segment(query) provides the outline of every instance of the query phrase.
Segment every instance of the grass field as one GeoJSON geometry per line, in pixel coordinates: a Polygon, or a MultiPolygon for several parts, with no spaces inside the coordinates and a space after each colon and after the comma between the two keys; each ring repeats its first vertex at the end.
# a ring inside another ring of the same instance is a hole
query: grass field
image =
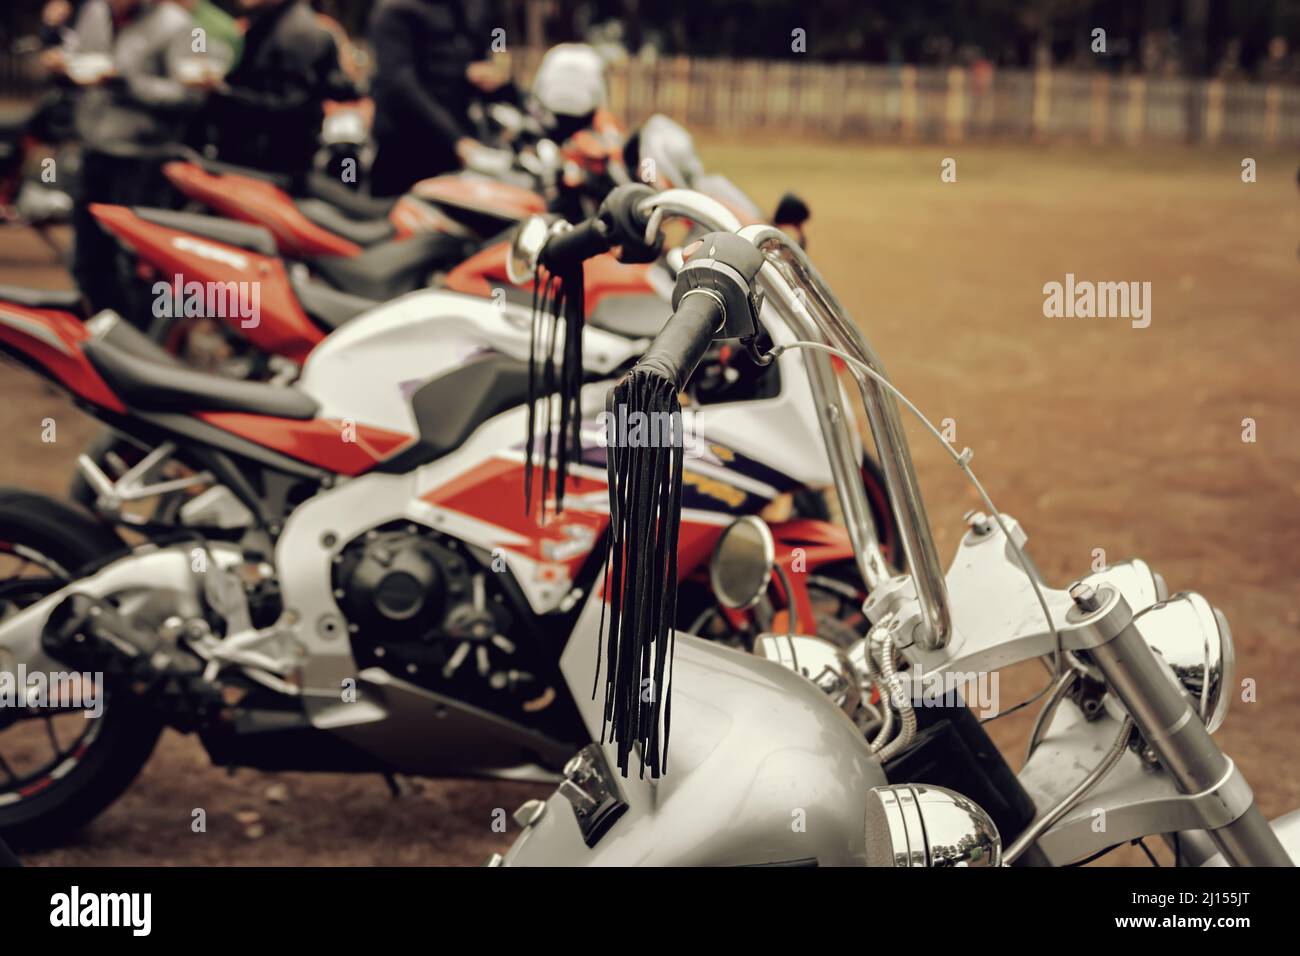
{"type": "MultiPolygon", "coordinates": [[[[1200,590],[1227,613],[1239,651],[1238,677],[1256,681],[1257,702],[1236,702],[1219,739],[1244,771],[1268,817],[1300,805],[1300,614],[1297,573],[1300,556],[1300,265],[1300,210],[1294,159],[1250,153],[967,146],[905,148],[816,143],[770,137],[700,143],[708,168],[728,174],[768,210],[787,187],[797,190],[811,205],[810,254],[884,357],[896,383],[936,421],[952,419],[957,445],[975,449],[974,466],[1001,509],[1017,517],[1030,535],[1030,551],[1050,581],[1059,585],[1088,572],[1099,548],[1110,561],[1141,555],[1165,575],[1173,590],[1200,590]],[[1123,319],[1045,318],[1043,286],[1069,274],[1080,280],[1151,282],[1151,325],[1139,330],[1123,319]],[[1258,182],[1241,182],[1241,160],[1246,154],[1258,161],[1258,182]],[[956,159],[957,182],[940,181],[943,158],[956,159]],[[1255,422],[1256,441],[1241,440],[1246,418],[1255,422]]],[[[198,745],[170,734],[141,779],[77,844],[41,856],[56,863],[475,863],[506,840],[489,829],[493,807],[510,810],[538,788],[480,783],[429,783],[395,807],[379,779],[240,772],[231,778],[208,766],[198,745]],[[208,808],[207,838],[189,832],[190,808],[208,808]],[[269,802],[263,794],[273,781],[287,784],[288,801],[269,802]]],[[[0,374],[0,426],[10,443],[0,462],[0,482],[60,492],[88,426],[64,401],[7,367],[0,374]],[[42,445],[40,421],[51,414],[59,421],[59,442],[42,445]]],[[[932,439],[908,426],[942,555],[951,555],[975,496],[932,439]]],[[[51,285],[59,278],[30,237],[0,234],[0,281],[51,285]]],[[[1033,713],[1028,711],[990,725],[996,739],[1016,765],[1033,713]]],[[[1023,668],[1002,680],[1003,707],[1038,689],[1042,670],[1023,668]]],[[[1136,851],[1106,860],[1134,861],[1136,851]]]]}

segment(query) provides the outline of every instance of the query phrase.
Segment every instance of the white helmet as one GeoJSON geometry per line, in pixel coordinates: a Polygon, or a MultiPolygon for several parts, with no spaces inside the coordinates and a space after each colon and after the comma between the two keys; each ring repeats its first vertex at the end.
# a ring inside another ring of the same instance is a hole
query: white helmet
{"type": "Polygon", "coordinates": [[[607,99],[604,62],[594,48],[586,44],[567,43],[555,46],[545,54],[533,81],[532,92],[538,103],[552,115],[575,117],[588,115],[605,104],[607,99]]]}

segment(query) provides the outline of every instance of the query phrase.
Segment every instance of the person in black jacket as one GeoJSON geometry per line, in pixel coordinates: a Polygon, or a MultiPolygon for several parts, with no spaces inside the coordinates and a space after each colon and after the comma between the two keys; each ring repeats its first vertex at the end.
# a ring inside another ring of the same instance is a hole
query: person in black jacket
{"type": "Polygon", "coordinates": [[[310,169],[319,141],[324,112],[324,101],[354,99],[358,94],[341,67],[336,40],[320,25],[306,0],[240,0],[251,14],[241,59],[210,98],[208,107],[219,158],[226,162],[299,177],[310,169]]]}
{"type": "Polygon", "coordinates": [[[472,100],[499,92],[508,86],[508,76],[487,58],[494,24],[485,0],[378,0],[369,23],[376,70],[371,89],[375,107],[374,133],[377,153],[371,174],[372,194],[379,196],[398,195],[423,178],[461,167],[479,146],[467,114],[472,100]]]}

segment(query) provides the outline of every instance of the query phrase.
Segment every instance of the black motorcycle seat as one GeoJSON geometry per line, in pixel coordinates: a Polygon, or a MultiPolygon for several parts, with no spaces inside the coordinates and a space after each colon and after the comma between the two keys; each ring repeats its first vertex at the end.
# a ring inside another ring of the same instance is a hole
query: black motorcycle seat
{"type": "Polygon", "coordinates": [[[374,197],[345,185],[333,177],[313,171],[305,179],[306,196],[326,202],[343,214],[353,219],[366,220],[386,218],[397,201],[395,197],[374,197]]]}
{"type": "Polygon", "coordinates": [[[294,200],[295,207],[311,222],[364,248],[378,244],[392,238],[395,230],[392,222],[384,217],[365,219],[352,218],[327,201],[316,198],[294,200]]]}
{"type": "Polygon", "coordinates": [[[491,353],[469,360],[459,367],[422,385],[411,395],[411,406],[419,431],[419,439],[396,455],[379,464],[376,470],[393,473],[402,473],[434,460],[458,448],[486,421],[512,408],[525,404],[528,398],[529,363],[498,353],[491,353]]]}
{"type": "Polygon", "coordinates": [[[378,301],[384,301],[425,286],[431,274],[441,269],[447,269],[463,260],[471,250],[466,240],[440,233],[432,232],[419,234],[403,240],[393,240],[371,247],[356,257],[321,257],[311,260],[309,266],[323,279],[338,290],[378,301]]]}
{"type": "Polygon", "coordinates": [[[60,290],[40,289],[0,284],[0,302],[8,302],[30,308],[55,310],[74,313],[79,315],[83,313],[83,304],[80,292],[76,290],[60,290]]]}
{"type": "Polygon", "coordinates": [[[291,283],[300,304],[307,315],[323,328],[332,331],[358,315],[381,304],[376,301],[336,290],[332,287],[295,272],[291,277],[291,283]]]}
{"type": "Polygon", "coordinates": [[[92,321],[95,334],[80,345],[84,354],[115,394],[134,410],[160,412],[233,411],[265,416],[303,420],[313,419],[318,409],[316,401],[294,388],[237,380],[201,372],[187,367],[133,326],[112,313],[102,313],[92,321]]]}
{"type": "Polygon", "coordinates": [[[291,194],[324,200],[352,218],[369,219],[385,217],[397,199],[373,197],[345,185],[332,177],[316,171],[310,171],[297,182],[291,175],[228,163],[194,154],[187,156],[187,160],[211,175],[234,175],[267,182],[291,194]]]}
{"type": "Polygon", "coordinates": [[[218,217],[146,207],[132,207],[132,213],[147,221],[174,230],[191,234],[268,256],[275,256],[279,254],[274,238],[270,232],[263,227],[218,217]]]}
{"type": "Polygon", "coordinates": [[[592,310],[587,319],[589,325],[629,339],[653,338],[659,334],[672,312],[671,306],[662,298],[653,294],[606,295],[592,310]]]}

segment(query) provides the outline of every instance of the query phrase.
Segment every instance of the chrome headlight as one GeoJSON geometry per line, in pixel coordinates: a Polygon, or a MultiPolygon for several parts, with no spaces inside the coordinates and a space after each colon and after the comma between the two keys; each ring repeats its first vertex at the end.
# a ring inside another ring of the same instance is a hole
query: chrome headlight
{"type": "Polygon", "coordinates": [[[1001,865],[1001,841],[996,826],[986,812],[972,801],[955,792],[934,786],[901,784],[874,788],[868,793],[866,815],[866,853],[868,866],[902,867],[996,867],[1001,865]]]}
{"type": "Polygon", "coordinates": [[[1103,585],[1117,589],[1123,596],[1135,614],[1157,603],[1169,599],[1168,591],[1163,577],[1152,569],[1147,562],[1136,558],[1118,562],[1082,579],[1096,589],[1103,585]]]}
{"type": "Polygon", "coordinates": [[[755,641],[753,651],[755,655],[781,664],[811,681],[847,714],[853,715],[861,699],[861,687],[856,673],[843,650],[828,641],[814,636],[793,634],[762,634],[755,641]]]}
{"type": "Polygon", "coordinates": [[[1162,657],[1192,699],[1194,705],[1211,734],[1217,730],[1226,716],[1231,698],[1231,688],[1235,681],[1235,653],[1230,630],[1224,616],[1201,595],[1191,592],[1183,592],[1137,613],[1132,621],[1150,647],[1162,657]]]}

